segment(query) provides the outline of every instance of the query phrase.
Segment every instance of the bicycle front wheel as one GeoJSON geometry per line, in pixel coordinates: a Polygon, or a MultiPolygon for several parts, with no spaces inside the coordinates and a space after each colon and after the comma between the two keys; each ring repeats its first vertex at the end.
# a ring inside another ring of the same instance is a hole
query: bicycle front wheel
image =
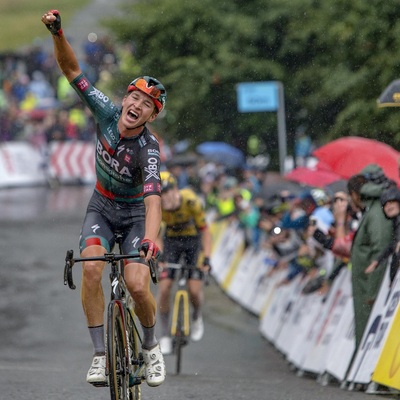
{"type": "Polygon", "coordinates": [[[135,321],[133,316],[129,310],[126,314],[126,324],[128,336],[128,347],[129,355],[131,366],[131,373],[129,385],[130,385],[129,394],[129,400],[141,400],[141,383],[144,378],[144,360],[142,354],[138,351],[141,346],[139,335],[135,321]]]}
{"type": "Polygon", "coordinates": [[[185,300],[183,296],[180,296],[178,307],[178,315],[177,319],[176,330],[174,338],[175,351],[176,359],[176,374],[180,374],[182,361],[182,349],[186,342],[186,338],[184,332],[184,325],[185,321],[184,317],[185,311],[185,300]]]}
{"type": "Polygon", "coordinates": [[[122,314],[122,304],[117,301],[112,301],[109,305],[108,311],[107,328],[107,357],[111,400],[129,400],[128,394],[129,390],[129,375],[128,371],[126,337],[122,314]]]}

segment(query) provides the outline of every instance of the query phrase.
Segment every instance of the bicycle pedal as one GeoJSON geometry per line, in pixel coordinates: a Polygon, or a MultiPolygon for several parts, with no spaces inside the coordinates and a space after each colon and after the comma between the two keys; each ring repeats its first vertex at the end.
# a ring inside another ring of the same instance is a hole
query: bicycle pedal
{"type": "Polygon", "coordinates": [[[142,383],[143,379],[141,376],[131,376],[130,374],[129,381],[129,387],[131,387],[139,385],[142,383]]]}

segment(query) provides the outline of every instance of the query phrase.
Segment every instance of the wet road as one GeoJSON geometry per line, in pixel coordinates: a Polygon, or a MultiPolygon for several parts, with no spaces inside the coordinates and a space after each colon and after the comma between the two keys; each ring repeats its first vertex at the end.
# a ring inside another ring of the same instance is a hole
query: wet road
{"type": "MultiPolygon", "coordinates": [[[[91,359],[92,349],[79,299],[80,276],[78,267],[74,276],[78,289],[73,292],[63,285],[63,260],[67,249],[77,250],[77,240],[85,208],[92,189],[85,187],[68,187],[55,190],[33,188],[0,190],[0,322],[0,399],[28,400],[98,400],[109,399],[108,389],[96,389],[85,383],[85,378],[91,359]]],[[[258,321],[226,297],[215,284],[211,283],[206,290],[205,322],[206,334],[203,340],[184,349],[183,375],[174,376],[173,356],[167,357],[167,381],[158,388],[149,388],[143,384],[143,399],[175,400],[209,398],[221,400],[243,399],[298,400],[380,399],[381,397],[343,390],[336,386],[321,387],[314,379],[296,376],[279,353],[260,336],[258,329],[258,321]]]]}

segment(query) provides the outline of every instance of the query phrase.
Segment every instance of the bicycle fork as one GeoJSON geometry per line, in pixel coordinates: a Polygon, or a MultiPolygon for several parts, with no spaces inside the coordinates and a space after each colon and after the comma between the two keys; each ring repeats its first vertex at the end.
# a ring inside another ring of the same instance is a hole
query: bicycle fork
{"type": "Polygon", "coordinates": [[[171,329],[171,336],[175,336],[177,332],[178,324],[179,309],[180,301],[182,301],[183,307],[183,326],[178,328],[182,328],[184,336],[189,336],[190,327],[189,320],[189,303],[188,292],[185,290],[179,290],[176,292],[173,310],[171,329]]]}

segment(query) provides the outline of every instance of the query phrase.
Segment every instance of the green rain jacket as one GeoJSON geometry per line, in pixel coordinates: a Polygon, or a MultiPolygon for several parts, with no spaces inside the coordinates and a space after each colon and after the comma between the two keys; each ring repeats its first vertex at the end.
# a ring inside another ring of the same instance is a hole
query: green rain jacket
{"type": "MultiPolygon", "coordinates": [[[[352,277],[354,309],[355,313],[355,324],[356,348],[360,344],[365,327],[374,301],[377,295],[385,273],[386,265],[380,265],[372,274],[366,274],[364,271],[372,261],[377,259],[379,255],[388,245],[392,241],[393,225],[391,220],[386,219],[381,206],[380,197],[384,189],[383,185],[368,182],[361,188],[361,197],[363,202],[366,206],[360,224],[353,240],[351,251],[352,277]]],[[[361,173],[373,173],[382,171],[380,167],[376,165],[370,165],[361,171],[361,173]]]]}

